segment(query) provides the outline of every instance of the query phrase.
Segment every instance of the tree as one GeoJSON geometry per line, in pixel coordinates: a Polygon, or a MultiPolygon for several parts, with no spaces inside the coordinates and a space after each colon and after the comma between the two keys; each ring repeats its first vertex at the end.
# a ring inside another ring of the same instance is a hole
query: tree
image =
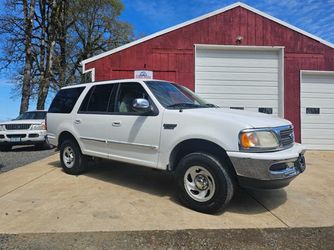
{"type": "Polygon", "coordinates": [[[62,87],[70,84],[85,82],[86,76],[82,74],[80,62],[86,58],[121,45],[128,42],[132,39],[132,31],[131,26],[118,20],[120,14],[124,7],[120,0],[71,0],[73,1],[64,0],[59,2],[53,1],[52,8],[50,18],[47,23],[46,33],[48,49],[44,54],[37,50],[35,55],[46,55],[46,61],[44,71],[42,71],[37,104],[37,108],[43,109],[49,88],[57,90],[62,87]],[[51,35],[58,34],[55,36],[51,35]]]}
{"type": "Polygon", "coordinates": [[[68,3],[65,18],[66,22],[63,22],[60,34],[66,34],[65,39],[60,39],[59,45],[60,47],[60,56],[58,60],[59,65],[57,68],[60,72],[57,87],[65,86],[75,82],[85,82],[86,78],[81,72],[81,61],[92,56],[130,42],[133,38],[131,25],[120,21],[118,19],[124,7],[120,0],[89,0],[85,1],[79,0],[73,0],[68,3]]]}
{"type": "Polygon", "coordinates": [[[32,50],[32,35],[34,23],[34,18],[35,0],[31,0],[29,4],[27,0],[23,0],[24,19],[25,31],[24,48],[25,46],[25,60],[23,76],[22,93],[20,109],[20,114],[28,110],[29,106],[29,100],[31,93],[31,73],[33,61],[32,50]]]}
{"type": "Polygon", "coordinates": [[[29,106],[29,101],[32,97],[37,99],[37,109],[44,109],[46,101],[50,88],[55,90],[72,83],[80,83],[85,81],[86,76],[82,75],[80,62],[89,57],[131,41],[132,37],[132,30],[130,25],[119,20],[120,15],[124,7],[120,0],[6,0],[6,7],[10,8],[7,13],[0,16],[1,25],[0,30],[0,35],[6,43],[1,44],[3,56],[0,60],[4,66],[0,70],[5,68],[11,70],[20,86],[21,90],[21,102],[20,113],[26,111],[29,106]]]}
{"type": "Polygon", "coordinates": [[[61,14],[60,6],[62,1],[58,0],[39,0],[39,13],[35,13],[36,19],[39,24],[40,37],[39,38],[40,42],[40,46],[36,50],[35,54],[35,58],[40,58],[38,66],[39,66],[40,76],[37,103],[37,109],[44,109],[45,103],[49,90],[51,79],[53,75],[53,64],[54,60],[55,46],[57,39],[57,35],[59,19],[61,14]]]}
{"type": "Polygon", "coordinates": [[[1,24],[0,29],[0,34],[6,39],[7,43],[4,44],[3,51],[4,56],[0,60],[4,64],[1,69],[7,68],[14,64],[19,66],[17,73],[23,68],[23,73],[21,91],[21,98],[20,113],[21,113],[29,109],[29,101],[31,94],[31,74],[33,65],[32,44],[32,40],[34,24],[34,18],[35,0],[30,1],[26,0],[18,1],[9,0],[5,3],[9,10],[5,14],[0,17],[1,24]]]}

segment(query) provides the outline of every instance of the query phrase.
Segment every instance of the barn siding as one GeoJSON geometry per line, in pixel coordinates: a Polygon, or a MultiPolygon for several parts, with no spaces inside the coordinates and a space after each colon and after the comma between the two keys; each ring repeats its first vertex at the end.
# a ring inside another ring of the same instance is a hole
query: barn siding
{"type": "Polygon", "coordinates": [[[146,69],[154,71],[154,78],[179,82],[194,90],[195,77],[194,72],[195,68],[194,61],[194,44],[207,44],[236,45],[235,38],[239,35],[244,37],[241,45],[260,46],[285,46],[284,78],[285,96],[285,117],[294,123],[296,131],[296,140],[300,142],[300,70],[334,70],[334,49],[253,12],[241,7],[238,7],[181,28],[144,42],[111,55],[86,64],[86,69],[95,68],[96,81],[125,78],[132,78],[134,70],[146,69]]]}

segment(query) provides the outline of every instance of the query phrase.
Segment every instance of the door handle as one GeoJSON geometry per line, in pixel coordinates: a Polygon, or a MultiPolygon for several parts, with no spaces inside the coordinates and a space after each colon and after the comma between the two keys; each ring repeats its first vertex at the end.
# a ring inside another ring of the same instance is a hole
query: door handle
{"type": "Polygon", "coordinates": [[[118,122],[114,122],[113,121],[112,126],[116,127],[120,127],[121,126],[121,122],[117,121],[118,122]]]}
{"type": "Polygon", "coordinates": [[[74,123],[77,124],[81,124],[81,119],[75,119],[74,123]]]}

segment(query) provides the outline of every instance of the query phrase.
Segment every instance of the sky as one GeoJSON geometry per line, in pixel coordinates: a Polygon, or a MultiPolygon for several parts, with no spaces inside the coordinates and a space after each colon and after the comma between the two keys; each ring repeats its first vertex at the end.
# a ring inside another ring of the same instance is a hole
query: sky
{"type": "MultiPolygon", "coordinates": [[[[134,32],[136,37],[142,37],[183,22],[226,6],[237,2],[230,0],[123,0],[125,9],[120,18],[120,19],[129,23],[133,26],[134,32]]],[[[244,0],[242,2],[273,16],[332,43],[334,43],[334,0],[256,0],[244,0]]],[[[16,117],[19,111],[20,99],[18,95],[13,96],[12,91],[12,87],[7,73],[0,74],[0,120],[12,119],[16,117]]],[[[30,103],[30,110],[34,109],[36,103],[30,103]]],[[[46,109],[51,101],[49,97],[46,109]]],[[[3,0],[0,3],[3,4],[3,0]]],[[[4,42],[0,40],[0,43],[4,42]]]]}

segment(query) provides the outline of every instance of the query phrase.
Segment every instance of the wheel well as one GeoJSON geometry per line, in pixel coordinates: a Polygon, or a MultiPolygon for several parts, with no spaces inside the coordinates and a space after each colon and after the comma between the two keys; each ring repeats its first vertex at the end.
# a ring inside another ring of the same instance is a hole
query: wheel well
{"type": "MultiPolygon", "coordinates": [[[[65,131],[61,133],[58,139],[58,147],[57,145],[58,149],[59,149],[62,143],[66,140],[71,139],[77,143],[79,145],[76,139],[70,132],[65,131]]],[[[80,149],[80,146],[79,147],[80,149]]]]}
{"type": "Polygon", "coordinates": [[[232,163],[229,157],[224,149],[218,145],[210,141],[205,140],[201,139],[189,139],[178,144],[173,150],[170,156],[168,168],[170,171],[174,171],[176,168],[179,161],[185,156],[191,153],[198,152],[202,152],[207,153],[214,156],[218,158],[219,161],[223,161],[227,162],[228,170],[236,177],[236,173],[232,163]]]}

